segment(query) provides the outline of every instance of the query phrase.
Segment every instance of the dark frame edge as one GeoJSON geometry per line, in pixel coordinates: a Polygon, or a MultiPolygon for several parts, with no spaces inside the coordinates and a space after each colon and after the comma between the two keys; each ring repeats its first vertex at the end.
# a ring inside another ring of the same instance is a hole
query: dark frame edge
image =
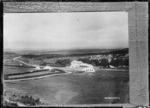
{"type": "MultiPolygon", "coordinates": [[[[130,46],[133,41],[136,41],[136,48],[140,47],[139,45],[139,41],[144,41],[139,39],[141,38],[139,37],[138,36],[138,31],[140,27],[136,25],[138,20],[137,18],[135,20],[134,17],[139,17],[137,15],[137,13],[148,3],[133,2],[131,3],[125,3],[125,7],[120,7],[119,6],[118,11],[123,10],[129,13],[133,18],[131,22],[133,22],[134,23],[129,26],[129,36],[133,30],[134,27],[134,30],[137,30],[135,35],[135,33],[131,34],[134,36],[130,36],[130,46]],[[136,5],[140,5],[141,4],[141,6],[139,6],[139,8],[136,7],[136,5]]],[[[141,104],[139,99],[136,103],[135,97],[131,96],[130,95],[130,100],[129,104],[117,104],[119,105],[112,104],[107,106],[123,106],[123,108],[133,108],[140,105],[147,106],[149,105],[149,99],[148,97],[144,98],[146,99],[146,103],[143,103],[143,100],[142,100],[141,104]]],[[[74,9],[74,12],[76,8],[73,9],[68,11],[67,9],[69,8],[66,1],[66,3],[52,3],[56,6],[54,10],[50,10],[46,11],[47,12],[73,12],[74,9]]],[[[22,8],[17,10],[16,7],[8,7],[11,5],[5,5],[10,2],[5,2],[4,9],[4,13],[17,13],[15,12],[20,11],[22,14],[22,8]],[[14,10],[10,11],[12,10],[10,9],[16,9],[14,10]]],[[[135,85],[135,80],[139,81],[137,82],[141,81],[143,82],[143,80],[137,80],[134,75],[140,75],[139,72],[142,70],[140,69],[139,69],[141,65],[140,62],[133,65],[132,65],[133,67],[138,65],[138,69],[136,70],[138,73],[132,72],[131,76],[135,78],[130,84],[132,84],[129,86],[133,86],[134,83],[135,85]]],[[[149,94],[148,93],[146,89],[148,88],[148,83],[146,85],[144,83],[139,83],[141,84],[140,85],[144,84],[146,87],[144,94],[146,91],[147,93],[145,94],[149,94]]],[[[110,9],[105,8],[101,11],[112,11],[110,9]]],[[[142,76],[148,75],[148,71],[146,70],[142,76]]],[[[85,7],[83,12],[87,12],[86,11],[92,9],[88,7],[87,7],[88,9],[86,10],[85,7]]],[[[75,4],[75,6],[79,3],[80,5],[80,2],[75,3],[75,2],[69,4],[71,5],[75,4]]],[[[134,93],[134,91],[131,87],[130,90],[130,94],[134,93]]],[[[143,44],[147,47],[145,50],[146,52],[148,51],[147,43],[143,44]]],[[[92,3],[89,4],[93,6],[99,6],[97,5],[92,5],[96,2],[94,2],[92,3]]],[[[145,38],[144,36],[144,40],[149,37],[148,36],[148,34],[145,38]]],[[[133,60],[131,56],[130,58],[131,58],[130,63],[134,61],[131,61],[132,60],[133,60]]],[[[144,81],[148,81],[148,78],[144,79],[144,81]]],[[[38,12],[45,12],[45,11],[42,10],[38,12]]],[[[105,106],[105,104],[103,105],[104,104],[100,105],[98,106],[105,106]]],[[[136,49],[137,52],[140,53],[139,50],[136,49]]],[[[81,1],[81,5],[86,6],[82,3],[81,1]]],[[[139,55],[136,54],[137,59],[139,55]]],[[[28,13],[31,10],[27,10],[28,13]]],[[[145,63],[146,67],[148,67],[147,63],[146,65],[145,63]]],[[[142,22],[144,20],[139,20],[142,22]]],[[[144,59],[145,60],[146,60],[147,56],[144,59]]],[[[112,12],[113,11],[115,10],[113,8],[112,12]]],[[[78,10],[77,10],[78,13],[80,11],[78,10]]],[[[144,27],[147,28],[147,25],[144,27]]],[[[92,12],[94,11],[96,10],[92,10],[92,12]]],[[[109,4],[110,3],[107,3],[105,4],[109,4]]],[[[145,18],[144,16],[142,19],[145,18]]],[[[108,5],[110,6],[112,4],[108,5]]],[[[143,11],[146,12],[146,10],[143,11]]],[[[142,60],[144,63],[143,59],[142,59],[142,60]]],[[[24,13],[26,12],[25,10],[24,13]]],[[[136,52],[133,53],[135,54],[136,52]]],[[[129,54],[131,54],[134,55],[131,53],[129,54]]],[[[34,10],[33,12],[35,12],[34,10]]],[[[140,19],[140,17],[138,18],[140,19]]],[[[3,18],[2,19],[3,21],[3,18]]]]}

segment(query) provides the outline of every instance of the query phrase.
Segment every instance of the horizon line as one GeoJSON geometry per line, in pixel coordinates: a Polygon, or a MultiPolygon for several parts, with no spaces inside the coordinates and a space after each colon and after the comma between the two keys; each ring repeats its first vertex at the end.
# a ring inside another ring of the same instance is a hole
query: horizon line
{"type": "Polygon", "coordinates": [[[112,49],[112,50],[115,49],[129,49],[129,47],[124,47],[126,48],[82,48],[68,49],[8,49],[10,48],[6,49],[8,48],[2,50],[5,51],[9,50],[22,51],[28,51],[26,50],[31,51],[41,51],[45,50],[50,51],[55,51],[68,50],[105,50],[109,49],[107,50],[112,49]]]}

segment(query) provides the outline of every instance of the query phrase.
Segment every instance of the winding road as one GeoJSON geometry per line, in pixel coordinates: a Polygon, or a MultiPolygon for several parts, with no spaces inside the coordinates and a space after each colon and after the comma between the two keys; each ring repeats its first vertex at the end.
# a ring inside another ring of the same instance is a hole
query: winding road
{"type": "Polygon", "coordinates": [[[39,65],[35,65],[24,62],[25,61],[17,60],[22,56],[17,57],[13,58],[13,60],[17,61],[25,65],[35,67],[35,68],[40,67],[39,65]]]}
{"type": "Polygon", "coordinates": [[[63,73],[61,72],[57,72],[53,73],[51,72],[47,73],[43,72],[38,72],[38,70],[42,67],[44,68],[46,66],[42,66],[36,65],[30,64],[20,60],[18,59],[22,56],[18,56],[20,57],[16,57],[12,59],[19,62],[22,64],[27,65],[25,66],[35,67],[37,70],[37,72],[34,72],[34,71],[30,73],[31,72],[19,73],[13,75],[13,74],[4,75],[7,77],[5,80],[4,78],[4,82],[11,82],[16,81],[31,80],[38,79],[52,76],[61,75],[72,73],[70,69],[69,71],[66,67],[49,67],[52,69],[56,69],[64,71],[63,73]],[[41,75],[37,75],[36,73],[41,73],[41,75]],[[27,75],[31,76],[29,77],[24,77],[27,75]],[[13,77],[11,76],[15,77],[17,78],[10,78],[8,77],[13,77]],[[35,73],[35,75],[33,75],[31,74],[35,73]]]}

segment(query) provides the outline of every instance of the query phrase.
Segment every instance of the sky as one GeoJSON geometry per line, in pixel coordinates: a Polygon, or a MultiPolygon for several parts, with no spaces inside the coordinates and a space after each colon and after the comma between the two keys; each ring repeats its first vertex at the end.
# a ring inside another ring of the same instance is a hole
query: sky
{"type": "Polygon", "coordinates": [[[127,12],[73,12],[71,13],[5,13],[4,16],[4,49],[8,49],[21,50],[25,49],[32,50],[41,50],[45,49],[49,50],[72,49],[107,49],[124,48],[128,48],[129,39],[128,32],[128,16],[127,12]]]}

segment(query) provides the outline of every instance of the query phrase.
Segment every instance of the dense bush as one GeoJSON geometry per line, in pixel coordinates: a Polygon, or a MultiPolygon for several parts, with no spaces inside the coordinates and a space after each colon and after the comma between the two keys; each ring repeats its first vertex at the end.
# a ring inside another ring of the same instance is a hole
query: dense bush
{"type": "Polygon", "coordinates": [[[19,101],[24,104],[27,105],[27,104],[32,105],[36,105],[41,103],[39,98],[35,99],[31,96],[25,95],[26,96],[21,96],[21,99],[19,101]]]}
{"type": "Polygon", "coordinates": [[[19,106],[16,104],[18,103],[12,103],[5,101],[4,102],[4,106],[15,107],[19,106]]]}
{"type": "Polygon", "coordinates": [[[47,63],[43,61],[39,64],[42,66],[46,66],[47,64],[47,63]]]}
{"type": "Polygon", "coordinates": [[[98,60],[98,59],[83,58],[79,58],[78,61],[82,61],[84,63],[92,64],[94,66],[99,66],[104,68],[108,67],[109,69],[110,65],[117,67],[122,66],[120,67],[125,66],[129,66],[129,57],[125,54],[113,54],[112,57],[111,61],[109,63],[108,58],[102,58],[98,60]]]}
{"type": "Polygon", "coordinates": [[[109,63],[107,59],[105,58],[104,58],[100,60],[100,66],[105,67],[103,68],[109,67],[109,63]]]}
{"type": "Polygon", "coordinates": [[[71,61],[70,59],[58,59],[55,63],[56,65],[64,67],[65,66],[66,66],[70,65],[71,61]]]}
{"type": "Polygon", "coordinates": [[[100,66],[100,62],[97,60],[91,60],[90,63],[91,64],[95,66],[100,66]]]}
{"type": "Polygon", "coordinates": [[[110,65],[117,67],[122,63],[120,59],[112,59],[110,63],[110,65]]]}
{"type": "Polygon", "coordinates": [[[119,57],[115,59],[114,58],[111,60],[110,65],[112,65],[116,67],[121,66],[129,66],[129,59],[127,58],[121,57],[119,57]]]}
{"type": "Polygon", "coordinates": [[[79,58],[78,61],[82,61],[84,63],[89,63],[90,64],[91,63],[90,59],[86,58],[79,58]]]}

